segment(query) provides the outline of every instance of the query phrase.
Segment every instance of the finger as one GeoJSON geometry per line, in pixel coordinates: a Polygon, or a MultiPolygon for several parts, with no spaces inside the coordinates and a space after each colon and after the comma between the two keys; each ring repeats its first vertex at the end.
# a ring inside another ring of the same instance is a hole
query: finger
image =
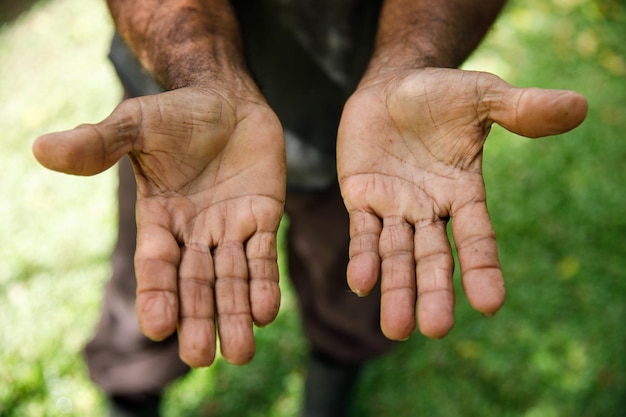
{"type": "Polygon", "coordinates": [[[276,235],[274,232],[257,232],[248,241],[246,245],[246,256],[248,260],[249,281],[250,289],[250,304],[253,321],[259,326],[263,326],[272,322],[278,313],[280,305],[279,273],[277,264],[276,235]]]}
{"type": "Polygon", "coordinates": [[[253,325],[249,297],[247,262],[243,247],[239,242],[232,242],[218,246],[215,250],[213,256],[215,265],[216,281],[215,285],[218,329],[222,356],[228,361],[234,364],[244,364],[251,360],[255,351],[255,344],[253,334],[253,325]]]}
{"type": "Polygon", "coordinates": [[[134,104],[124,101],[109,117],[99,124],[85,124],[68,131],[52,133],[39,137],[33,144],[33,153],[36,159],[45,167],[57,171],[75,175],[95,175],[111,167],[123,156],[133,149],[133,141],[137,134],[138,130],[137,126],[130,115],[134,104]]]}
{"type": "Polygon", "coordinates": [[[383,221],[383,229],[380,236],[381,276],[381,329],[388,338],[394,340],[403,340],[409,337],[415,327],[416,286],[415,275],[414,244],[413,246],[414,228],[399,217],[386,217],[383,221]]]}
{"type": "Polygon", "coordinates": [[[180,358],[191,367],[209,366],[214,361],[216,338],[215,333],[214,276],[213,264],[210,252],[207,247],[192,247],[188,246],[183,249],[179,272],[179,288],[180,310],[178,330],[180,358]]]}
{"type": "Polygon", "coordinates": [[[566,132],[580,125],[586,117],[588,106],[586,99],[576,92],[564,90],[553,90],[534,88],[515,88],[494,76],[490,80],[483,102],[487,104],[490,120],[517,134],[533,138],[558,134],[566,132]]]}
{"type": "Polygon", "coordinates": [[[421,225],[416,225],[415,238],[415,249],[418,309],[417,313],[419,329],[425,335],[432,338],[443,338],[454,325],[454,308],[455,298],[452,277],[453,277],[454,263],[450,244],[446,232],[446,221],[442,220],[433,221],[429,220],[421,225]]]}
{"type": "Polygon", "coordinates": [[[372,290],[378,279],[380,271],[379,240],[382,229],[381,220],[375,214],[362,210],[355,210],[350,212],[350,233],[349,262],[347,268],[347,281],[351,290],[360,296],[365,296],[372,290]]]}
{"type": "Polygon", "coordinates": [[[470,304],[477,310],[485,315],[492,315],[501,307],[505,299],[505,288],[498,256],[495,234],[489,218],[485,201],[474,201],[463,206],[454,214],[452,225],[453,236],[456,244],[461,272],[463,287],[470,304]]]}
{"type": "Polygon", "coordinates": [[[136,309],[140,328],[145,335],[154,340],[163,340],[175,331],[178,319],[178,302],[177,273],[180,256],[180,251],[177,243],[169,231],[161,226],[153,224],[144,225],[138,222],[137,247],[135,257],[135,264],[137,284],[137,290],[136,309]]]}

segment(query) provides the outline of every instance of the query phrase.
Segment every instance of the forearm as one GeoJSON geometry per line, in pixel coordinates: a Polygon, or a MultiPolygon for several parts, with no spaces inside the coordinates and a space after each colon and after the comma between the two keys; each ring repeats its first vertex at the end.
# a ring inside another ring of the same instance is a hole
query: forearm
{"type": "Polygon", "coordinates": [[[247,72],[244,60],[239,27],[228,0],[107,0],[112,15],[118,30],[142,63],[168,90],[188,86],[209,86],[220,80],[231,84],[241,82],[241,76],[245,76],[247,72]]]}
{"type": "Polygon", "coordinates": [[[397,68],[444,67],[454,68],[459,66],[478,45],[504,5],[505,0],[386,0],[383,5],[376,41],[375,50],[368,69],[368,75],[377,74],[397,68]]]}

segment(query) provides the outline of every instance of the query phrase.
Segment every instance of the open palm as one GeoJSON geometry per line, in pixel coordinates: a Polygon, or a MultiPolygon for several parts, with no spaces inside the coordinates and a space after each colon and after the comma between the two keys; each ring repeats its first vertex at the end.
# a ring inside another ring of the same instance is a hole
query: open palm
{"type": "Polygon", "coordinates": [[[126,153],[133,161],[137,182],[137,248],[135,260],[138,287],[136,306],[140,326],[146,335],[156,340],[164,339],[178,329],[181,358],[192,366],[207,366],[214,360],[217,326],[223,357],[234,363],[248,362],[254,353],[253,323],[264,325],[275,319],[280,303],[276,257],[276,233],[283,211],[285,188],[285,161],[281,126],[273,112],[262,101],[244,100],[227,94],[191,88],[185,88],[157,95],[131,99],[121,103],[107,119],[97,125],[82,125],[71,131],[49,134],[38,139],[34,146],[35,157],[46,167],[71,174],[92,175],[109,168],[126,153]]]}
{"type": "Polygon", "coordinates": [[[454,324],[453,255],[446,231],[447,221],[452,218],[452,232],[458,255],[464,290],[472,306],[487,316],[495,313],[504,302],[505,288],[498,258],[495,235],[488,216],[482,170],[482,150],[491,125],[495,122],[516,133],[530,137],[537,137],[561,133],[577,126],[585,117],[587,105],[581,95],[566,91],[514,88],[492,74],[449,69],[422,69],[389,74],[362,86],[346,104],[339,131],[337,154],[339,182],[351,222],[350,261],[348,267],[348,283],[355,292],[365,296],[381,278],[381,328],[389,338],[401,340],[408,337],[415,327],[416,308],[420,331],[431,337],[444,337],[454,324]]]}

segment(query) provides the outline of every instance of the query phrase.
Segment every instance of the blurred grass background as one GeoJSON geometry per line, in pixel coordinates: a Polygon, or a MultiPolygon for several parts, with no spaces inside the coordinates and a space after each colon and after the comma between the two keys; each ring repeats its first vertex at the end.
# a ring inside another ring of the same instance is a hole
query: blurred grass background
{"type": "MultiPolygon", "coordinates": [[[[457,326],[445,340],[433,341],[416,334],[389,355],[373,362],[366,370],[357,394],[353,416],[422,416],[626,417],[626,143],[626,3],[622,0],[513,0],[478,52],[466,63],[466,68],[494,72],[515,85],[573,89],[585,94],[590,104],[588,120],[578,129],[563,136],[536,140],[521,139],[495,126],[485,149],[485,181],[508,289],[507,303],[495,317],[487,320],[470,309],[459,288],[457,326]]],[[[104,416],[102,395],[89,381],[80,350],[90,336],[97,319],[103,285],[109,274],[108,256],[115,239],[115,172],[91,178],[76,178],[44,170],[31,158],[30,147],[37,135],[100,120],[116,105],[122,93],[106,57],[112,27],[103,1],[95,0],[0,1],[0,234],[4,242],[0,247],[0,417],[104,416]]],[[[250,365],[238,368],[219,360],[212,368],[195,371],[169,388],[164,408],[167,416],[295,416],[301,396],[305,347],[287,280],[282,279],[286,296],[276,324],[258,331],[258,354],[250,365]]]]}

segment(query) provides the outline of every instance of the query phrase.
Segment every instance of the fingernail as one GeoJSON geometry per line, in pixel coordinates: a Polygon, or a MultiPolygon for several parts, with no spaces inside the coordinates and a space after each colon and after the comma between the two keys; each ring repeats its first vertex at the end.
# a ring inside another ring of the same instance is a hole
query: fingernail
{"type": "Polygon", "coordinates": [[[495,314],[495,312],[490,312],[492,313],[481,313],[483,317],[488,318],[490,318],[494,316],[495,314]]]}
{"type": "Polygon", "coordinates": [[[364,292],[360,290],[353,290],[353,291],[357,296],[363,298],[361,297],[365,297],[370,293],[368,292],[364,292]]]}

